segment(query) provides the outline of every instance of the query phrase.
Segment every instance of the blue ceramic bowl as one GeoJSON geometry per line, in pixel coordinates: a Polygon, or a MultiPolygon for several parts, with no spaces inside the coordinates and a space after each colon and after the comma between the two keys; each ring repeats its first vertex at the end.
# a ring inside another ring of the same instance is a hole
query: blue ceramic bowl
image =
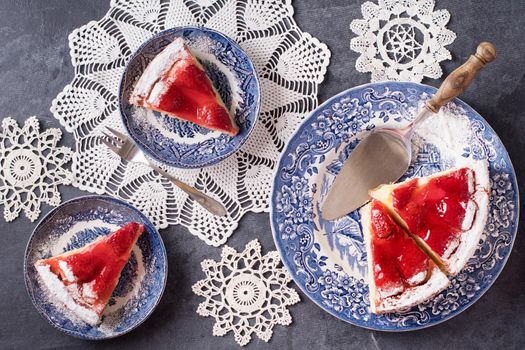
{"type": "Polygon", "coordinates": [[[481,116],[459,98],[445,108],[451,113],[458,113],[465,128],[457,132],[461,147],[450,152],[447,148],[423,138],[414,151],[413,162],[403,178],[428,175],[456,165],[463,158],[488,159],[492,188],[488,220],[478,249],[461,272],[451,280],[451,286],[430,300],[401,313],[375,315],[369,311],[369,292],[367,282],[367,260],[359,212],[355,211],[336,221],[322,220],[319,208],[342,165],[362,138],[375,128],[385,126],[392,127],[406,125],[423,101],[435,93],[436,88],[414,83],[386,82],[359,86],[340,93],[319,106],[301,125],[285,147],[275,173],[271,205],[271,222],[274,239],[284,264],[297,284],[307,296],[329,313],[352,324],[370,329],[388,331],[406,331],[428,327],[450,319],[475,303],[492,285],[503,268],[512,249],[519,218],[519,196],[514,169],[504,146],[494,131],[481,116]]]}
{"type": "Polygon", "coordinates": [[[251,133],[257,120],[260,104],[260,88],[254,66],[245,52],[231,39],[215,30],[199,27],[177,27],[159,33],[144,43],[131,57],[122,77],[119,92],[119,105],[124,124],[130,136],[145,153],[162,163],[179,168],[199,168],[215,164],[237,151],[244,143],[251,133]],[[135,84],[151,60],[176,38],[183,37],[187,45],[203,66],[230,112],[234,113],[236,121],[240,129],[239,133],[234,137],[218,132],[209,130],[190,122],[186,122],[156,112],[133,106],[129,103],[129,97],[135,84]]]}
{"type": "Polygon", "coordinates": [[[72,336],[84,339],[95,340],[117,337],[134,329],[149,317],[159,302],[165,287],[167,275],[167,260],[165,248],[162,239],[153,225],[140,211],[123,201],[105,196],[85,196],[68,201],[53,210],[43,218],[32,233],[26,249],[24,265],[25,282],[30,298],[40,314],[56,328],[72,336]],[[42,285],[34,266],[35,261],[84,246],[101,235],[106,235],[132,221],[144,224],[145,232],[140,236],[128,262],[123,270],[118,284],[108,304],[101,324],[94,327],[72,317],[64,307],[50,299],[46,287],[42,285]]]}

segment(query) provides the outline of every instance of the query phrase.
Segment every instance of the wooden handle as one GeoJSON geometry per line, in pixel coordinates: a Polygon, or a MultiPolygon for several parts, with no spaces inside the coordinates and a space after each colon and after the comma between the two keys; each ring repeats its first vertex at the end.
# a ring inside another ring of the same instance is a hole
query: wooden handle
{"type": "Polygon", "coordinates": [[[444,81],[436,93],[427,103],[428,108],[435,113],[437,113],[441,107],[462,93],[470,84],[479,71],[484,68],[485,64],[492,62],[496,57],[496,49],[493,44],[486,42],[481,42],[478,46],[475,54],[470,56],[470,58],[462,65],[453,71],[444,81]]]}

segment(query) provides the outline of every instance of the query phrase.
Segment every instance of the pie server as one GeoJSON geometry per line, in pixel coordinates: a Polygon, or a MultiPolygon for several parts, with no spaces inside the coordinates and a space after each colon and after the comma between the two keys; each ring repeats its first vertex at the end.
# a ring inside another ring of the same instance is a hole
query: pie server
{"type": "Polygon", "coordinates": [[[426,102],[415,119],[405,128],[381,128],[374,131],[367,137],[360,142],[343,165],[332,186],[322,206],[322,215],[324,219],[331,220],[341,217],[359,208],[369,200],[369,190],[382,184],[394,182],[400,178],[407,170],[411,160],[411,139],[414,129],[431,115],[438,112],[441,107],[463,92],[469,85],[477,74],[485,65],[496,58],[496,49],[490,42],[481,42],[474,53],[466,62],[451,73],[443,82],[434,96],[426,102]]]}

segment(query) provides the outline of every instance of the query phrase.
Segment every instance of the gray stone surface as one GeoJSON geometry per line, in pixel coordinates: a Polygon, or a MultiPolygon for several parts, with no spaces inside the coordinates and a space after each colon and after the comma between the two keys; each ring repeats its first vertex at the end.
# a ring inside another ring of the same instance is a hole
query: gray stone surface
{"type": "MultiPolygon", "coordinates": [[[[221,338],[211,336],[213,319],[197,316],[195,310],[201,299],[191,293],[191,285],[203,277],[198,264],[205,258],[219,259],[220,249],[207,246],[178,225],[161,231],[168,252],[169,268],[168,285],[159,307],[145,323],[129,334],[114,340],[91,342],[74,339],[54,329],[36,312],[27,295],[23,280],[23,257],[26,243],[34,225],[23,217],[8,225],[0,218],[0,348],[10,349],[55,348],[118,348],[135,349],[152,348],[225,349],[238,348],[231,335],[221,338]]],[[[290,308],[294,321],[290,327],[275,326],[273,339],[267,344],[255,337],[247,348],[315,349],[408,349],[469,348],[476,349],[523,348],[525,343],[525,322],[521,312],[525,309],[525,260],[522,254],[525,247],[524,231],[521,227],[511,256],[503,272],[491,289],[473,306],[452,320],[425,330],[402,334],[374,332],[352,326],[327,314],[301,293],[302,302],[290,308]]],[[[72,78],[73,70],[70,62],[67,36],[74,28],[103,16],[109,7],[109,0],[72,1],[68,0],[2,0],[0,6],[0,117],[12,116],[21,122],[28,116],[37,115],[45,127],[59,127],[58,122],[52,118],[49,109],[52,100],[72,78]]],[[[454,60],[442,64],[446,74],[470,55],[478,42],[489,39],[499,48],[499,59],[490,65],[462,98],[481,114],[498,133],[513,159],[520,187],[524,189],[525,155],[525,121],[524,117],[525,101],[525,2],[521,0],[467,1],[441,0],[436,7],[449,9],[452,17],[449,27],[459,35],[450,48],[454,60]]],[[[297,21],[301,27],[328,45],[332,51],[332,60],[319,95],[321,102],[344,89],[367,82],[369,77],[357,72],[354,67],[357,54],[349,50],[351,34],[349,24],[352,19],[362,17],[359,10],[362,1],[348,0],[296,0],[294,4],[297,21]]],[[[238,249],[257,236],[266,251],[274,248],[267,214],[248,214],[227,243],[238,249]]],[[[68,199],[86,194],[71,187],[62,188],[63,199],[68,199]]],[[[72,138],[66,134],[63,143],[73,147],[72,138]]],[[[437,86],[440,81],[426,80],[428,84],[437,86]]],[[[43,214],[51,209],[43,206],[43,214]]]]}

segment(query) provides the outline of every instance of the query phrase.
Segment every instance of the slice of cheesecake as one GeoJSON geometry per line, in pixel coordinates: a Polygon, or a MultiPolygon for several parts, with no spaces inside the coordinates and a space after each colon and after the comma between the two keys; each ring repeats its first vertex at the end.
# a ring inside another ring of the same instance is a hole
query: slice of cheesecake
{"type": "Polygon", "coordinates": [[[148,65],[136,84],[129,100],[131,104],[160,112],[179,119],[192,122],[208,129],[215,130],[234,136],[239,132],[239,128],[220,97],[204,70],[202,66],[187,48],[182,38],[177,38],[164,48],[148,65]]]}
{"type": "Polygon", "coordinates": [[[373,200],[360,210],[363,233],[367,251],[368,271],[368,280],[371,312],[378,314],[392,312],[399,312],[425,301],[443,290],[450,285],[449,279],[417,245],[415,241],[392,219],[384,205],[380,201],[373,200]]]}
{"type": "Polygon", "coordinates": [[[137,240],[144,230],[143,224],[132,222],[108,236],[100,237],[86,246],[46,259],[38,260],[34,265],[43,283],[49,291],[51,296],[57,301],[61,303],[74,314],[87,323],[94,326],[101,322],[103,312],[119,280],[122,270],[129,259],[132,250],[137,240]]]}
{"type": "Polygon", "coordinates": [[[451,275],[455,275],[463,268],[474,253],[478,245],[486,223],[488,215],[490,184],[487,160],[474,161],[469,164],[425,177],[410,179],[400,183],[381,186],[370,192],[371,197],[381,202],[397,222],[410,233],[417,242],[442,269],[451,275]]]}

